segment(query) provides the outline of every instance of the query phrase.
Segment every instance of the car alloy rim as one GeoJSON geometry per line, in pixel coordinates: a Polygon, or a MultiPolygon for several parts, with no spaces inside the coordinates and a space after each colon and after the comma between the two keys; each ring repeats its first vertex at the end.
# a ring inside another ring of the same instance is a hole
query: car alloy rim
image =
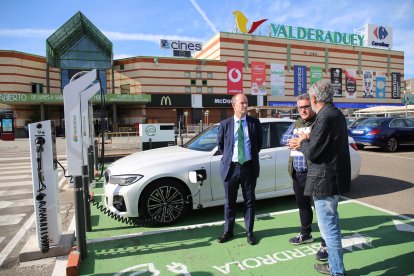
{"type": "Polygon", "coordinates": [[[395,151],[395,150],[397,146],[397,142],[396,140],[392,138],[393,139],[390,139],[388,143],[388,147],[390,151],[395,151]]]}
{"type": "Polygon", "coordinates": [[[182,194],[177,188],[170,186],[162,186],[153,191],[150,195],[147,202],[147,206],[150,217],[160,222],[164,222],[168,223],[178,218],[182,214],[184,207],[185,202],[182,194]]]}

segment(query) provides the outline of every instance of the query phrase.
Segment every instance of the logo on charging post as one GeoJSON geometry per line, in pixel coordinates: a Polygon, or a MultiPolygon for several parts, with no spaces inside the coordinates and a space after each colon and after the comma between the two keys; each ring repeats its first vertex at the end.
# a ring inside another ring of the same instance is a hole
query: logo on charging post
{"type": "Polygon", "coordinates": [[[155,136],[156,132],[156,128],[154,126],[150,125],[151,126],[147,126],[145,129],[145,133],[149,136],[155,136]]]}
{"type": "Polygon", "coordinates": [[[75,114],[73,117],[73,134],[72,139],[74,142],[78,142],[77,126],[77,118],[75,114]]]}

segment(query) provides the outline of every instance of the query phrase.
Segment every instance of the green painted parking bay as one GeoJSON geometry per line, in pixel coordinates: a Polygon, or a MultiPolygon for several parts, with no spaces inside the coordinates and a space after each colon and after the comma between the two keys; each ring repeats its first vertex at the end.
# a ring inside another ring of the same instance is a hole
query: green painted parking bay
{"type": "MultiPolygon", "coordinates": [[[[235,237],[230,241],[224,244],[217,243],[216,238],[223,230],[222,221],[172,227],[168,228],[150,228],[125,226],[97,213],[97,210],[92,209],[94,220],[93,232],[87,233],[87,258],[81,261],[80,275],[243,275],[321,275],[313,270],[313,264],[317,262],[314,256],[319,247],[320,235],[314,222],[314,243],[296,246],[290,244],[287,240],[298,233],[298,210],[291,208],[291,210],[258,215],[255,224],[255,233],[259,244],[252,246],[247,244],[242,219],[236,224],[235,237]]],[[[343,238],[344,260],[348,275],[414,275],[414,221],[352,200],[341,201],[339,208],[343,238]]]]}

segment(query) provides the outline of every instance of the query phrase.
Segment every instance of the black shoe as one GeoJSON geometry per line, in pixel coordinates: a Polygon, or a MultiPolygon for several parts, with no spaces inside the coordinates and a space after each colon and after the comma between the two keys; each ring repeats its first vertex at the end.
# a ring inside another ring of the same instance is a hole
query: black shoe
{"type": "Polygon", "coordinates": [[[225,231],[222,235],[217,238],[217,241],[220,243],[224,243],[228,241],[232,238],[233,238],[233,233],[226,232],[225,231]]]}
{"type": "Polygon", "coordinates": [[[254,245],[258,242],[257,241],[253,233],[247,233],[247,240],[248,244],[253,245],[254,245]]]}
{"type": "Polygon", "coordinates": [[[315,256],[316,259],[320,261],[323,261],[324,262],[328,260],[328,255],[327,248],[322,246],[321,246],[315,256]]]}
{"type": "Polygon", "coordinates": [[[312,235],[305,236],[301,234],[296,237],[289,239],[289,242],[294,245],[298,245],[302,244],[311,243],[314,241],[312,235]]]}
{"type": "Polygon", "coordinates": [[[315,270],[320,273],[330,275],[331,273],[330,274],[330,269],[328,264],[324,263],[325,264],[315,264],[314,267],[315,270]]]}

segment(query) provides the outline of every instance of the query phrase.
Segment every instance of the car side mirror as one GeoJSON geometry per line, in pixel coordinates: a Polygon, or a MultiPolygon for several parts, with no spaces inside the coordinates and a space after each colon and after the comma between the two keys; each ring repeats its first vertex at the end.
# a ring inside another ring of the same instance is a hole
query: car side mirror
{"type": "Polygon", "coordinates": [[[200,181],[203,181],[207,179],[206,169],[200,169],[199,170],[191,171],[189,173],[189,179],[191,183],[196,184],[200,181]]]}

